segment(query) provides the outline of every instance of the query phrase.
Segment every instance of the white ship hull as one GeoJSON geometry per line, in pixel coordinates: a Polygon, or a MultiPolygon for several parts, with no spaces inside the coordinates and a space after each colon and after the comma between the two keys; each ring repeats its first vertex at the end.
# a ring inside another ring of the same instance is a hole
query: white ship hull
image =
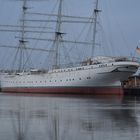
{"type": "Polygon", "coordinates": [[[121,82],[122,81],[127,79],[128,77],[136,72],[139,66],[139,64],[135,62],[124,61],[120,62],[111,62],[102,64],[90,65],[78,67],[69,68],[54,70],[49,71],[45,73],[24,73],[14,74],[8,75],[10,74],[1,75],[1,91],[6,92],[22,92],[29,93],[27,92],[34,93],[84,93],[111,94],[120,94],[122,93],[121,82]]]}

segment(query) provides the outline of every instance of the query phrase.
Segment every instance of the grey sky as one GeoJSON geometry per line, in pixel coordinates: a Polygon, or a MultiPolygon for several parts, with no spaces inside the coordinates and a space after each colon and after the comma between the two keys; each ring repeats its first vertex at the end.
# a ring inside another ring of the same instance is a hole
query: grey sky
{"type": "MultiPolygon", "coordinates": [[[[140,9],[140,0],[99,0],[99,7],[102,11],[100,14],[100,19],[102,28],[99,29],[99,33],[97,41],[101,44],[101,46],[97,46],[96,50],[96,54],[103,55],[103,53],[106,55],[113,55],[129,56],[134,53],[136,46],[139,45],[140,47],[140,15],[139,17],[140,9]],[[102,51],[99,50],[104,50],[102,51]]],[[[19,20],[21,17],[20,9],[21,7],[21,2],[10,2],[10,0],[0,0],[0,24],[13,24],[17,25],[19,24],[19,20]]],[[[65,4],[63,8],[65,12],[65,14],[72,15],[89,16],[93,13],[94,0],[65,0],[64,4],[65,4]]],[[[44,13],[50,11],[54,4],[58,0],[51,1],[53,0],[48,0],[48,2],[30,2],[29,5],[31,11],[43,12],[44,13]]],[[[0,48],[0,67],[9,67],[8,63],[11,64],[15,53],[15,50],[0,48]]],[[[16,33],[8,33],[0,32],[0,45],[3,44],[18,44],[15,39],[16,33]]],[[[34,60],[38,63],[34,66],[40,66],[43,58],[44,56],[41,57],[41,52],[39,52],[40,55],[40,59],[34,60]]],[[[140,55],[136,56],[140,57],[140,55]]],[[[75,33],[75,31],[72,32],[75,33]]],[[[66,31],[68,30],[63,30],[66,31]]]]}

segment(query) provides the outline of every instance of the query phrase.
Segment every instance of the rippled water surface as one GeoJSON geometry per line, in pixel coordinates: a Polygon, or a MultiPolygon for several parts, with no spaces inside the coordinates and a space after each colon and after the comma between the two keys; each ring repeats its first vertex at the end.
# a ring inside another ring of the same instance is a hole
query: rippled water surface
{"type": "Polygon", "coordinates": [[[24,95],[10,95],[0,94],[0,140],[140,140],[140,98],[136,97],[108,96],[104,96],[99,97],[95,96],[94,97],[88,96],[61,96],[31,95],[30,96],[24,95]]]}

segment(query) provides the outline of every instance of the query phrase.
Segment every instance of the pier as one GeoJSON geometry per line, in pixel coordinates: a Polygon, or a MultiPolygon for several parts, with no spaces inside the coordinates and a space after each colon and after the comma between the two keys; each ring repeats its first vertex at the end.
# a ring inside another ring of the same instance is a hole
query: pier
{"type": "Polygon", "coordinates": [[[140,95],[140,75],[135,75],[130,77],[129,76],[128,80],[127,80],[122,83],[125,96],[126,95],[140,95]]]}

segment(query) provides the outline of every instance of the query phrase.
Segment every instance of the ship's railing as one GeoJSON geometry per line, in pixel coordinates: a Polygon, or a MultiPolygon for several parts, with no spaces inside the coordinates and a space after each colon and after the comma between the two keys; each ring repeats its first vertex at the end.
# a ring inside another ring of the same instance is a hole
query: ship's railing
{"type": "Polygon", "coordinates": [[[115,58],[115,62],[127,61],[136,62],[140,63],[140,58],[136,57],[117,57],[119,58],[115,58]]]}
{"type": "Polygon", "coordinates": [[[72,63],[65,64],[61,64],[60,67],[61,68],[69,68],[82,66],[93,65],[101,64],[106,63],[116,62],[127,61],[136,62],[140,63],[140,58],[134,57],[98,57],[94,58],[90,59],[90,58],[86,60],[72,63]]]}
{"type": "Polygon", "coordinates": [[[0,70],[0,73],[4,74],[13,75],[18,75],[31,74],[36,74],[41,73],[39,74],[43,73],[47,73],[49,71],[46,69],[28,69],[30,70],[25,70],[21,71],[17,70],[0,70]]]}
{"type": "Polygon", "coordinates": [[[46,69],[31,69],[30,72],[32,74],[43,74],[48,72],[48,70],[46,69]]]}

